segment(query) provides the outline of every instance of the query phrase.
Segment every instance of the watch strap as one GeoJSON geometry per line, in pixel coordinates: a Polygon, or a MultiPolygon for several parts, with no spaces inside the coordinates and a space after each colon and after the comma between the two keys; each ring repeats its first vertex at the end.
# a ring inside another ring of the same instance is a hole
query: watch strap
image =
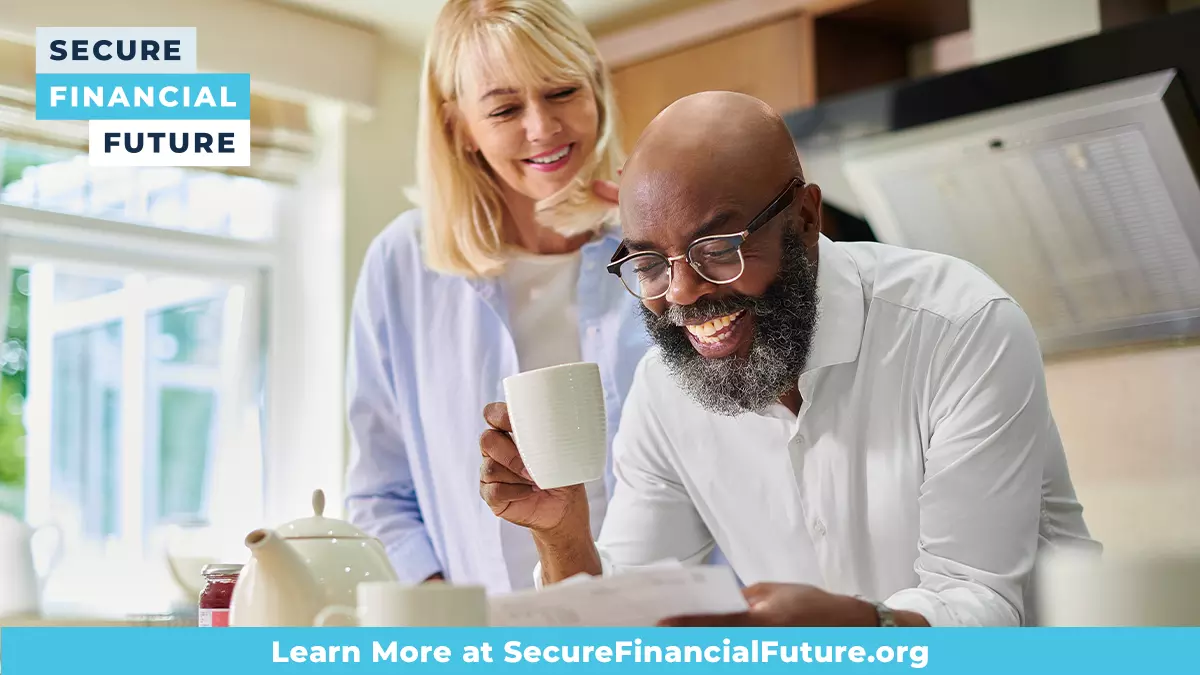
{"type": "Polygon", "coordinates": [[[882,603],[876,602],[872,604],[876,607],[877,620],[877,626],[882,627],[896,627],[894,611],[882,603]]]}

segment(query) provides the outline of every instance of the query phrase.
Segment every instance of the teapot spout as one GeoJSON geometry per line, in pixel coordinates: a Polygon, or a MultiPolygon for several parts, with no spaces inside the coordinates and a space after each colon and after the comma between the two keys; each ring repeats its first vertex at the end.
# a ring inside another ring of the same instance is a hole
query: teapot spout
{"type": "Polygon", "coordinates": [[[280,538],[273,530],[263,528],[252,531],[245,537],[245,543],[247,547],[256,558],[264,554],[269,558],[275,555],[279,555],[280,547],[286,548],[290,548],[290,545],[280,538]]]}
{"type": "Polygon", "coordinates": [[[235,587],[230,609],[229,622],[231,626],[312,626],[316,616],[325,605],[323,592],[304,561],[295,549],[274,530],[257,528],[246,536],[245,543],[251,554],[251,560],[244,567],[235,587]]]}

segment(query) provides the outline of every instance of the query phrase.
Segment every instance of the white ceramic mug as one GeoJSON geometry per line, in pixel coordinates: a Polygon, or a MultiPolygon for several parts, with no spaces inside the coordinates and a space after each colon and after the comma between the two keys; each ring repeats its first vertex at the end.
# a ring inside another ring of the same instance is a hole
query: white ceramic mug
{"type": "Polygon", "coordinates": [[[62,557],[64,540],[61,528],[53,523],[34,528],[6,513],[0,513],[0,617],[35,616],[40,615],[42,592],[49,575],[59,563],[62,557]],[[44,565],[37,565],[34,541],[47,532],[53,532],[55,536],[49,559],[44,565]]]}
{"type": "Polygon", "coordinates": [[[604,476],[607,459],[607,431],[604,392],[598,365],[594,363],[574,363],[539,369],[508,377],[504,381],[505,394],[514,440],[530,476],[541,489],[549,489],[601,480],[604,476]]]}
{"type": "Polygon", "coordinates": [[[1102,556],[1065,548],[1043,557],[1037,568],[1038,606],[1041,625],[1064,627],[1200,626],[1200,550],[1127,553],[1107,553],[1102,556]]]}
{"type": "Polygon", "coordinates": [[[483,586],[469,585],[455,585],[442,582],[431,582],[414,585],[391,581],[363,582],[356,587],[357,607],[331,606],[324,609],[315,617],[314,627],[344,626],[385,627],[486,627],[488,623],[488,608],[486,590],[483,586]]]}

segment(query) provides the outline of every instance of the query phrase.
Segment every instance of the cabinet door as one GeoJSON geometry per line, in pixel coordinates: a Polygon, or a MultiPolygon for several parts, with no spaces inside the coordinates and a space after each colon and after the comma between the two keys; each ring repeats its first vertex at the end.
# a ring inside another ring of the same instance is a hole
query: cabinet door
{"type": "Polygon", "coordinates": [[[758,97],[781,113],[813,104],[814,96],[812,25],[810,16],[793,16],[622,68],[614,72],[613,79],[623,124],[622,130],[625,147],[631,148],[644,128],[662,109],[683,96],[707,90],[735,91],[758,97]]]}

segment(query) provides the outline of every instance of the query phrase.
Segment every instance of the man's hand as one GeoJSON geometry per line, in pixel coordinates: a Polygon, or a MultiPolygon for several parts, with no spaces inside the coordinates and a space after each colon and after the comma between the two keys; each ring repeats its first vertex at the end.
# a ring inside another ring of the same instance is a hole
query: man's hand
{"type": "Polygon", "coordinates": [[[570,513],[578,510],[581,500],[585,511],[583,515],[586,524],[586,491],[583,484],[546,490],[537,487],[525,467],[515,444],[510,435],[511,429],[506,403],[492,403],[485,407],[484,417],[491,428],[482,434],[480,444],[483,458],[480,476],[480,493],[495,515],[536,532],[551,531],[567,523],[570,513]]]}
{"type": "Polygon", "coordinates": [[[580,573],[599,575],[602,571],[599,555],[591,538],[590,515],[585,486],[581,484],[546,490],[537,487],[527,471],[511,436],[511,428],[506,403],[493,403],[485,406],[484,417],[491,428],[481,436],[480,444],[483,457],[480,478],[480,494],[496,516],[530,529],[543,566],[542,579],[544,583],[553,583],[580,573]]]}
{"type": "MultiPolygon", "coordinates": [[[[664,619],[659,626],[682,627],[830,627],[877,626],[876,608],[870,603],[848,596],[833,594],[809,585],[792,584],[762,583],[745,588],[744,595],[750,606],[747,612],[728,614],[680,616],[664,619]]],[[[914,613],[896,611],[896,623],[901,626],[928,626],[923,617],[914,613]]]]}

